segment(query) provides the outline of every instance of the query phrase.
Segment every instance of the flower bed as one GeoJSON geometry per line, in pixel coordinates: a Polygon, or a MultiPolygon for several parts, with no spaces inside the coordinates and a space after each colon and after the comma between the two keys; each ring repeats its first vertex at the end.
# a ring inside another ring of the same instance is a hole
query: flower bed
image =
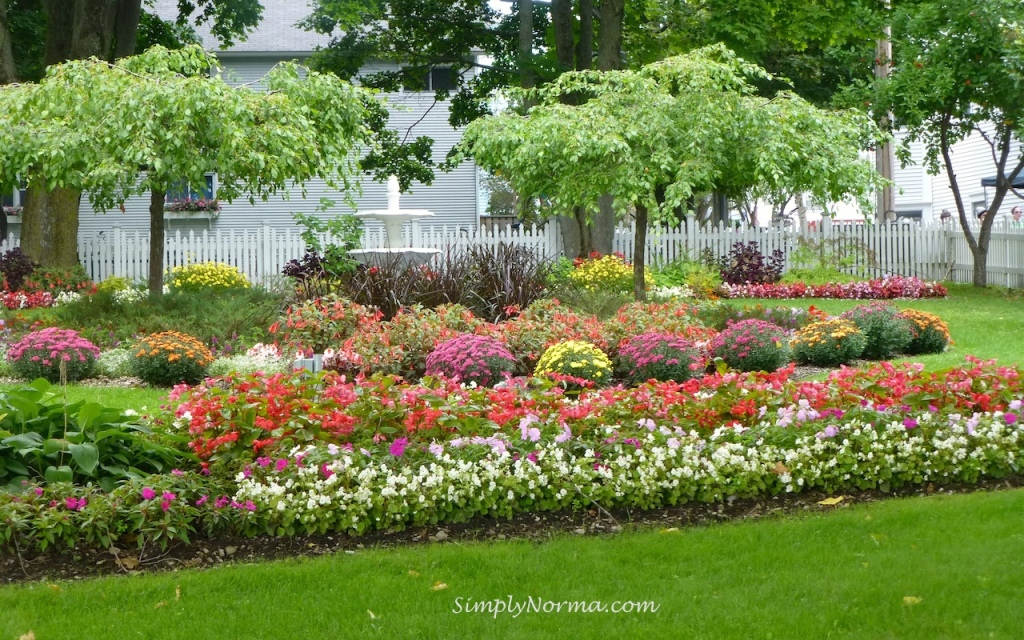
{"type": "Polygon", "coordinates": [[[926,282],[914,277],[891,276],[887,278],[847,283],[833,283],[821,285],[810,285],[802,283],[784,284],[745,284],[735,285],[723,284],[719,291],[721,296],[727,298],[760,298],[775,299],[808,298],[856,299],[876,300],[906,298],[912,299],[946,297],[948,292],[944,286],[936,282],[926,282]]]}
{"type": "Polygon", "coordinates": [[[45,291],[39,291],[30,293],[26,293],[22,291],[5,292],[2,299],[4,306],[8,309],[24,309],[40,307],[49,307],[53,305],[54,299],[52,293],[45,291]]]}
{"type": "MultiPolygon", "coordinates": [[[[482,393],[507,412],[484,419],[482,406],[467,402],[446,421],[434,416],[435,429],[419,429],[426,415],[385,436],[376,416],[353,423],[348,441],[265,445],[257,458],[239,466],[233,478],[224,475],[231,467],[212,462],[213,476],[180,472],[129,482],[110,493],[62,485],[27,490],[22,496],[0,495],[0,545],[24,549],[134,543],[159,548],[194,534],[227,533],[285,535],[332,532],[354,533],[466,520],[475,516],[507,517],[517,513],[565,509],[577,504],[648,509],[692,501],[704,502],[803,491],[890,490],[912,484],[966,482],[1018,473],[1024,446],[1020,371],[974,361],[970,367],[929,375],[912,366],[878,366],[866,372],[844,369],[822,383],[787,381],[784,375],[710,376],[691,385],[648,384],[637,389],[584,392],[576,403],[561,398],[557,388],[541,386],[480,391],[451,385],[387,387],[386,381],[363,382],[350,388],[335,376],[290,381],[273,375],[262,390],[273,392],[267,406],[279,404],[275,391],[298,382],[310,392],[307,403],[352,389],[357,398],[334,397],[335,404],[359,405],[370,390],[383,393],[382,406],[426,407],[449,395],[483,401],[482,393]],[[712,419],[702,412],[710,399],[712,407],[732,409],[712,419]]],[[[184,416],[196,403],[218,397],[210,387],[183,395],[182,427],[208,424],[224,411],[184,416]]],[[[251,382],[236,382],[233,393],[251,382]]]]}

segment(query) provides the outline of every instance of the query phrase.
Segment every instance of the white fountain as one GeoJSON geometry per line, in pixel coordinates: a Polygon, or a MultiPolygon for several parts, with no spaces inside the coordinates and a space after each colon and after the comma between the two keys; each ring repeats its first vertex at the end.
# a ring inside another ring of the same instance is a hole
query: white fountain
{"type": "MultiPolygon", "coordinates": [[[[384,248],[350,250],[349,255],[362,264],[371,265],[375,263],[379,264],[397,256],[402,264],[408,266],[417,266],[429,262],[440,250],[429,248],[422,248],[403,245],[402,234],[403,225],[407,222],[434,216],[432,211],[421,209],[401,209],[399,204],[400,196],[400,188],[397,176],[391,175],[388,180],[387,193],[387,208],[355,213],[356,217],[381,221],[385,228],[384,248]]],[[[414,240],[415,232],[411,230],[410,239],[414,240]]]]}

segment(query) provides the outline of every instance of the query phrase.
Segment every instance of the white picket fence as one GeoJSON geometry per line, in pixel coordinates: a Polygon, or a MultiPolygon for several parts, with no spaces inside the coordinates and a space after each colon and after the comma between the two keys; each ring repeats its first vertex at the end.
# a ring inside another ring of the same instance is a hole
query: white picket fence
{"type": "MultiPolygon", "coordinates": [[[[954,226],[892,224],[878,225],[829,223],[798,230],[740,227],[701,228],[692,223],[674,229],[650,228],[646,244],[648,261],[660,265],[683,257],[695,258],[706,248],[715,256],[725,255],[735,243],[757,242],[765,256],[780,248],[788,261],[802,239],[847,252],[857,259],[856,267],[873,275],[898,274],[932,280],[972,281],[973,260],[962,232],[954,226]]],[[[234,265],[255,282],[266,282],[278,276],[287,262],[302,257],[306,246],[298,232],[261,225],[249,230],[224,230],[167,234],[164,261],[168,268],[199,262],[216,261],[234,265]]],[[[404,242],[409,246],[458,251],[474,245],[514,244],[528,247],[545,260],[561,256],[561,240],[556,223],[537,228],[472,229],[464,227],[412,225],[406,228],[404,242]]],[[[126,232],[115,225],[107,231],[80,234],[79,255],[86,270],[96,282],[115,275],[135,279],[147,278],[149,257],[149,232],[137,231],[126,232]]],[[[1024,227],[999,223],[992,234],[987,265],[989,283],[1024,288],[1024,227]]],[[[634,230],[623,226],[616,231],[613,249],[632,259],[634,230]]],[[[383,230],[371,228],[364,233],[363,248],[383,247],[383,230]]],[[[7,247],[17,246],[17,237],[10,237],[7,247]]]]}

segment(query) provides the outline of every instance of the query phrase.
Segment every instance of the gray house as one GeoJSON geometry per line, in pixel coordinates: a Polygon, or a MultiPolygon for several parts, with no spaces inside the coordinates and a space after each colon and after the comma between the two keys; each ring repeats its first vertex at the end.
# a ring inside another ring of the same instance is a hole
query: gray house
{"type": "MultiPolygon", "coordinates": [[[[198,31],[204,46],[215,53],[221,62],[225,79],[235,85],[257,83],[275,65],[283,61],[296,60],[300,62],[318,47],[328,44],[327,36],[305,31],[295,25],[310,12],[306,2],[293,0],[264,0],[264,17],[258,28],[247,40],[222,51],[216,38],[201,27],[198,31]]],[[[167,232],[232,231],[267,225],[275,229],[295,229],[292,212],[314,214],[323,196],[338,203],[323,216],[330,216],[353,211],[343,200],[343,194],[328,188],[321,180],[307,183],[308,195],[304,200],[297,188],[290,198],[279,197],[252,205],[244,198],[231,203],[223,202],[219,214],[167,212],[167,232]]],[[[430,187],[416,182],[402,198],[402,208],[430,209],[436,215],[428,223],[475,229],[479,223],[477,166],[467,161],[450,173],[436,172],[436,179],[430,187]]],[[[410,137],[425,135],[434,139],[434,158],[438,163],[461,138],[462,133],[448,124],[448,104],[435,104],[433,91],[405,91],[383,95],[391,113],[390,126],[403,133],[411,128],[410,137]]],[[[84,198],[80,219],[80,231],[83,236],[111,230],[116,223],[122,231],[147,231],[149,225],[148,198],[140,197],[127,201],[124,211],[95,212],[84,198]]],[[[355,197],[360,209],[386,208],[386,185],[373,182],[368,175],[360,179],[362,194],[355,197]]],[[[216,197],[217,175],[209,175],[206,185],[190,185],[190,193],[169,193],[168,199],[180,198],[186,195],[216,197]]],[[[164,18],[173,19],[177,14],[177,0],[156,0],[155,11],[164,18]]],[[[12,225],[12,231],[17,233],[19,225],[12,225]]]]}

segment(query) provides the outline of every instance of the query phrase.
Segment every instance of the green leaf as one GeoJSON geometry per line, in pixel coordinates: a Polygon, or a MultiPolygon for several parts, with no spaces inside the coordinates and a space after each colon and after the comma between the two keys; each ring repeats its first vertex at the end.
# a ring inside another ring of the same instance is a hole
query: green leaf
{"type": "Polygon", "coordinates": [[[99,462],[99,451],[95,444],[88,443],[86,444],[69,444],[68,447],[74,460],[78,465],[82,471],[88,475],[92,475],[96,468],[99,462]]]}
{"type": "Polygon", "coordinates": [[[73,481],[74,474],[70,466],[63,465],[59,467],[49,466],[44,473],[44,477],[49,484],[64,482],[69,483],[73,481]]]}

